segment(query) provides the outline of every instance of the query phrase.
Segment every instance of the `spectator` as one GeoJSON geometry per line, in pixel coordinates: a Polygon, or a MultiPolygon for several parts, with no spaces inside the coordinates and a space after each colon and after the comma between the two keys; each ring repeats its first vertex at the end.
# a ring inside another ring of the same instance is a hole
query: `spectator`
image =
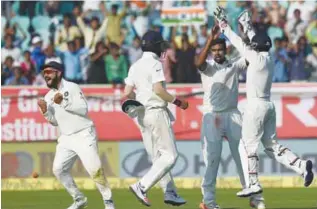
{"type": "Polygon", "coordinates": [[[18,48],[13,46],[13,36],[11,35],[6,35],[5,38],[5,45],[1,50],[1,63],[3,63],[5,61],[6,57],[11,56],[13,59],[17,61],[20,60],[21,54],[21,50],[18,48]]]}
{"type": "Polygon", "coordinates": [[[106,56],[106,74],[109,81],[112,85],[120,87],[121,85],[119,84],[123,84],[124,79],[127,75],[127,63],[126,58],[122,55],[120,54],[119,47],[116,43],[110,43],[110,52],[111,54],[106,56]]]}
{"type": "Polygon", "coordinates": [[[176,52],[176,58],[178,61],[176,71],[176,79],[172,78],[178,83],[195,83],[199,81],[199,78],[196,70],[195,69],[195,60],[196,48],[190,44],[188,35],[183,33],[181,42],[182,41],[181,45],[182,47],[177,49],[176,52]]]}
{"type": "Polygon", "coordinates": [[[91,60],[88,70],[88,81],[86,81],[90,84],[106,84],[107,82],[107,80],[105,68],[105,58],[108,52],[108,48],[105,46],[104,42],[101,41],[96,44],[96,48],[94,53],[92,54],[90,58],[91,60]]]}
{"type": "Polygon", "coordinates": [[[259,12],[257,17],[255,16],[254,15],[253,25],[256,32],[257,33],[263,34],[267,34],[268,30],[269,26],[270,28],[270,23],[268,17],[267,19],[265,11],[260,11],[262,12],[259,12]]]}
{"type": "Polygon", "coordinates": [[[278,38],[277,37],[274,41],[275,46],[274,59],[274,64],[275,62],[274,69],[273,82],[287,82],[288,80],[288,72],[287,67],[289,62],[290,62],[286,49],[282,47],[282,39],[278,38]]]}
{"type": "Polygon", "coordinates": [[[278,1],[271,1],[270,3],[270,7],[266,8],[268,9],[266,10],[272,25],[282,27],[284,26],[285,22],[286,9],[280,5],[278,1]]]}
{"type": "Polygon", "coordinates": [[[35,61],[36,65],[36,72],[37,74],[40,73],[41,69],[45,62],[45,58],[46,58],[45,54],[42,49],[42,44],[43,44],[42,40],[40,36],[34,36],[32,40],[33,50],[31,52],[31,58],[35,61]]]}
{"type": "Polygon", "coordinates": [[[198,45],[201,49],[202,48],[205,46],[208,36],[207,32],[208,28],[208,24],[203,24],[205,25],[201,25],[200,28],[200,33],[198,37],[198,45]]]}
{"type": "Polygon", "coordinates": [[[294,12],[294,18],[293,18],[289,20],[288,21],[285,26],[285,31],[289,39],[292,44],[296,44],[299,38],[304,35],[306,26],[307,26],[305,22],[301,19],[301,13],[299,9],[295,9],[294,12]]]}
{"type": "Polygon", "coordinates": [[[137,36],[135,36],[135,39],[134,37],[132,45],[128,50],[128,54],[130,65],[134,63],[142,56],[143,52],[141,48],[141,41],[139,37],[137,36]]]}
{"type": "Polygon", "coordinates": [[[24,77],[22,72],[21,65],[19,62],[15,61],[13,64],[12,71],[13,69],[13,75],[7,79],[6,78],[5,85],[27,85],[29,84],[28,80],[24,77]]]}
{"type": "Polygon", "coordinates": [[[79,58],[80,62],[80,66],[82,73],[82,75],[84,83],[86,83],[88,78],[88,70],[90,59],[89,55],[89,51],[84,45],[84,41],[82,37],[77,37],[74,39],[75,45],[75,50],[77,51],[79,58]]]}
{"type": "Polygon", "coordinates": [[[172,83],[173,81],[173,77],[175,77],[175,75],[173,75],[174,72],[173,68],[174,70],[175,65],[177,62],[176,58],[175,51],[176,48],[175,43],[171,43],[173,44],[167,49],[165,53],[161,59],[162,60],[164,73],[165,79],[167,83],[172,83]]]}
{"type": "Polygon", "coordinates": [[[24,60],[21,64],[21,68],[24,76],[28,79],[29,83],[33,83],[32,82],[35,77],[36,68],[35,66],[36,64],[34,60],[32,60],[31,56],[31,52],[29,51],[25,51],[24,54],[24,60]]]}
{"type": "Polygon", "coordinates": [[[63,61],[65,66],[65,70],[64,75],[66,79],[66,80],[74,82],[78,84],[82,83],[82,74],[80,66],[80,61],[78,52],[76,50],[74,41],[69,41],[68,44],[68,51],[64,52],[64,57],[63,55],[64,60],[63,61]]]}
{"type": "Polygon", "coordinates": [[[299,10],[302,15],[302,20],[306,22],[306,23],[310,21],[312,18],[312,14],[316,7],[316,2],[314,1],[305,2],[305,0],[299,0],[297,1],[292,1],[289,6],[287,14],[287,21],[293,19],[293,15],[295,10],[299,10]]]}
{"type": "Polygon", "coordinates": [[[193,35],[189,36],[189,27],[187,26],[181,26],[181,31],[182,31],[181,35],[176,35],[177,30],[176,27],[173,27],[172,30],[172,37],[174,40],[176,44],[177,48],[182,48],[183,39],[183,35],[186,34],[188,38],[190,45],[195,46],[197,45],[195,45],[197,38],[197,34],[195,29],[193,25],[191,28],[192,30],[192,34],[193,35]]]}
{"type": "Polygon", "coordinates": [[[4,65],[2,65],[1,70],[1,85],[4,85],[7,78],[11,77],[13,75],[13,71],[12,69],[14,60],[11,56],[7,56],[4,61],[4,65]]]}
{"type": "Polygon", "coordinates": [[[126,1],[123,10],[119,15],[118,12],[118,6],[117,4],[113,4],[111,8],[111,13],[107,11],[105,6],[103,3],[103,8],[109,20],[108,25],[106,31],[106,35],[110,42],[113,42],[119,45],[121,44],[121,38],[120,40],[121,34],[121,24],[122,18],[126,15],[127,9],[129,5],[128,1],[126,1]]]}
{"type": "Polygon", "coordinates": [[[306,30],[306,36],[308,40],[311,43],[309,44],[313,44],[317,43],[317,19],[315,19],[315,20],[311,22],[308,26],[306,30]]]}
{"type": "Polygon", "coordinates": [[[63,27],[59,29],[55,37],[55,44],[57,48],[61,51],[65,51],[68,49],[67,44],[68,41],[73,40],[74,40],[75,37],[80,36],[81,36],[81,34],[77,26],[72,25],[71,20],[71,14],[67,13],[69,14],[65,14],[63,18],[63,27]]]}
{"type": "Polygon", "coordinates": [[[307,67],[309,70],[311,74],[310,77],[309,81],[317,82],[317,41],[312,47],[312,53],[309,54],[306,59],[306,62],[308,66],[307,67]]]}
{"type": "Polygon", "coordinates": [[[60,55],[61,56],[59,52],[57,50],[56,51],[54,46],[53,44],[49,44],[45,50],[44,51],[46,59],[45,57],[45,63],[46,63],[48,59],[56,58],[60,59],[60,55]]]}
{"type": "Polygon", "coordinates": [[[96,43],[102,39],[102,37],[106,30],[108,22],[108,18],[105,18],[101,26],[100,25],[99,19],[96,17],[92,17],[90,21],[90,27],[86,26],[83,20],[83,16],[84,18],[87,13],[82,13],[82,15],[77,17],[77,23],[79,27],[84,35],[85,41],[85,47],[89,50],[89,54],[91,54],[94,52],[96,43]]]}
{"type": "Polygon", "coordinates": [[[7,22],[7,23],[4,30],[4,36],[8,35],[12,36],[13,40],[13,46],[16,47],[21,48],[22,44],[27,37],[26,33],[23,30],[18,23],[14,23],[12,27],[10,26],[10,22],[7,22]],[[21,32],[22,36],[23,37],[20,37],[16,35],[17,31],[17,29],[21,32]]]}
{"type": "Polygon", "coordinates": [[[289,53],[289,56],[291,60],[290,69],[290,80],[293,81],[303,81],[307,80],[309,75],[307,71],[305,69],[305,64],[307,53],[307,46],[306,39],[305,37],[301,37],[297,42],[297,44],[292,46],[292,47],[289,53]]]}

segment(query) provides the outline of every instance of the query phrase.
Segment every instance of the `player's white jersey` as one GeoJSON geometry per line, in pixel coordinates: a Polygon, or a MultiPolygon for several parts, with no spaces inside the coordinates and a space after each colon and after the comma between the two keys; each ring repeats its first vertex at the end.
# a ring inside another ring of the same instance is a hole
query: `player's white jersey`
{"type": "Polygon", "coordinates": [[[75,83],[67,81],[62,79],[59,89],[52,89],[46,94],[44,99],[47,103],[47,112],[43,115],[49,122],[55,126],[58,126],[60,131],[62,135],[70,135],[78,132],[86,128],[90,127],[94,125],[92,120],[88,116],[88,106],[85,98],[79,86],[75,83]],[[63,95],[63,100],[61,104],[57,104],[53,102],[54,95],[59,92],[63,95]]]}
{"type": "Polygon", "coordinates": [[[231,60],[227,60],[222,64],[218,64],[213,60],[207,61],[207,65],[205,69],[201,69],[200,71],[203,89],[204,93],[203,104],[203,109],[204,113],[216,111],[215,112],[225,111],[237,108],[238,97],[239,73],[247,67],[245,59],[241,58],[236,61],[231,60]]]}
{"type": "Polygon", "coordinates": [[[271,56],[268,52],[257,52],[249,48],[242,40],[239,36],[235,34],[229,26],[224,29],[225,35],[236,48],[242,56],[246,58],[249,63],[247,70],[247,82],[246,80],[247,98],[250,99],[255,98],[270,99],[270,90],[271,90],[274,67],[273,60],[271,56]]]}
{"type": "Polygon", "coordinates": [[[253,56],[253,59],[249,61],[249,65],[247,69],[247,82],[246,80],[247,98],[249,99],[256,98],[260,98],[269,100],[270,98],[270,92],[271,90],[274,67],[273,59],[272,59],[271,55],[267,52],[259,52],[259,53],[251,55],[249,56],[253,56]]]}
{"type": "Polygon", "coordinates": [[[166,86],[162,63],[161,62],[156,54],[151,52],[144,52],[141,58],[130,67],[129,71],[128,76],[125,80],[126,85],[134,86],[136,90],[136,100],[142,103],[146,108],[157,107],[167,107],[167,103],[158,96],[153,90],[153,84],[162,81],[164,86],[166,86]]]}

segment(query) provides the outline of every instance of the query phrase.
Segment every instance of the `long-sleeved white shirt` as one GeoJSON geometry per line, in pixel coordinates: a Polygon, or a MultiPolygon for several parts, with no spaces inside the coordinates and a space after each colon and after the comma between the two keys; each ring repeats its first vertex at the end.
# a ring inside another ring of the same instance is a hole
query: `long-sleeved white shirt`
{"type": "Polygon", "coordinates": [[[47,111],[44,115],[45,119],[53,125],[58,127],[62,135],[70,135],[89,127],[94,126],[93,122],[88,116],[88,107],[87,102],[80,88],[77,84],[62,79],[59,89],[52,89],[46,94],[44,99],[47,103],[47,111]],[[63,95],[63,100],[61,104],[57,104],[53,102],[54,96],[58,92],[63,95]]]}
{"type": "Polygon", "coordinates": [[[266,99],[270,99],[270,93],[272,84],[272,80],[274,67],[273,59],[268,52],[258,52],[254,50],[247,46],[239,36],[234,32],[232,30],[229,25],[224,29],[224,34],[229,40],[234,47],[239,51],[240,55],[246,59],[249,63],[247,70],[247,79],[246,83],[247,93],[247,99],[258,98],[266,99]]]}
{"type": "Polygon", "coordinates": [[[202,84],[204,92],[203,105],[203,109],[204,113],[213,112],[217,112],[228,111],[237,108],[238,100],[239,73],[247,68],[246,60],[243,58],[241,58],[236,61],[234,60],[226,60],[223,64],[219,64],[213,60],[207,60],[207,64],[205,68],[200,70],[202,84]]]}

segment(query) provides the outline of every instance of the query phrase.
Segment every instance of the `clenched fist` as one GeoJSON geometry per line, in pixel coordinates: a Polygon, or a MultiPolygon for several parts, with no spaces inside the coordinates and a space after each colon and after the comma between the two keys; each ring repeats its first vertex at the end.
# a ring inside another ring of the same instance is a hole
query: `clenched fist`
{"type": "Polygon", "coordinates": [[[188,101],[185,100],[181,100],[181,103],[180,108],[184,110],[186,110],[188,107],[189,106],[188,101]]]}
{"type": "Polygon", "coordinates": [[[45,100],[41,99],[39,100],[38,101],[38,105],[41,110],[41,111],[44,115],[47,111],[47,104],[45,100]]]}
{"type": "Polygon", "coordinates": [[[57,93],[54,95],[54,99],[53,99],[56,104],[61,104],[61,103],[63,100],[63,95],[61,93],[57,93]]]}

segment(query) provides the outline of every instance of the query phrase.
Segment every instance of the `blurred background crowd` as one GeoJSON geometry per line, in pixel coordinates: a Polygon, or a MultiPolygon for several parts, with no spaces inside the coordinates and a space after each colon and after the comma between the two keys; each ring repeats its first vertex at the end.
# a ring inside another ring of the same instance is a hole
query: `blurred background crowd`
{"type": "MultiPolygon", "coordinates": [[[[120,86],[127,74],[130,65],[140,58],[142,54],[140,38],[149,29],[160,31],[165,39],[170,41],[171,46],[162,58],[167,83],[196,83],[201,81],[194,65],[195,57],[205,45],[210,29],[214,25],[213,12],[218,5],[225,7],[229,15],[229,20],[234,30],[238,32],[237,16],[246,8],[252,12],[253,23],[257,33],[266,33],[271,37],[273,44],[271,52],[275,62],[273,82],[317,81],[317,6],[316,1],[217,1],[93,1],[66,1],[50,0],[48,1],[1,1],[2,11],[1,24],[2,28],[1,45],[1,85],[46,85],[39,70],[48,60],[56,60],[63,63],[65,67],[64,75],[66,79],[82,84],[112,84],[116,86],[120,86]],[[206,21],[199,24],[178,24],[166,26],[162,21],[162,11],[167,8],[174,8],[183,7],[203,8],[206,12],[206,21]]],[[[228,41],[227,57],[232,58],[240,55],[228,41]]],[[[245,75],[241,74],[240,81],[245,83],[245,75]]]]}

